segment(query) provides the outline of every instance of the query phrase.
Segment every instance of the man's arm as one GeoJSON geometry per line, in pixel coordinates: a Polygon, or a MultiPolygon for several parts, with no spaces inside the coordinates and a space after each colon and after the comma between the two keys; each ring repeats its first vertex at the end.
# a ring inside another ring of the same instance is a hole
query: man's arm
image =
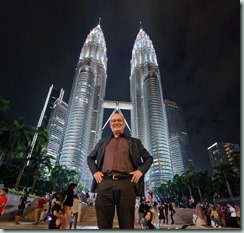
{"type": "Polygon", "coordinates": [[[92,174],[92,175],[98,171],[97,163],[96,163],[98,151],[100,147],[100,140],[96,145],[95,147],[87,157],[87,163],[90,170],[92,174]]]}
{"type": "Polygon", "coordinates": [[[138,182],[143,175],[148,171],[153,161],[153,158],[149,153],[144,147],[139,139],[135,139],[133,143],[137,144],[132,146],[136,146],[137,150],[134,152],[140,156],[136,159],[140,159],[140,163],[135,165],[137,165],[136,171],[130,172],[131,175],[133,175],[131,181],[131,182],[138,183],[138,182]],[[141,160],[142,158],[143,162],[141,164],[141,160]]]}
{"type": "Polygon", "coordinates": [[[144,174],[148,171],[151,166],[153,162],[153,158],[150,154],[144,147],[139,139],[138,138],[138,142],[139,152],[142,158],[143,162],[137,169],[141,171],[144,174]]]}

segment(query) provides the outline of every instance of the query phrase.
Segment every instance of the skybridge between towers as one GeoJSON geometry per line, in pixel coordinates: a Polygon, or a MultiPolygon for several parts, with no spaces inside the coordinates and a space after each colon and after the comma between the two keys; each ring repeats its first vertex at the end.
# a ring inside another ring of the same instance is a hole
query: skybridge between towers
{"type": "Polygon", "coordinates": [[[104,129],[110,120],[111,116],[116,112],[118,112],[124,117],[126,126],[127,126],[130,132],[131,132],[131,130],[121,110],[127,110],[131,111],[133,108],[131,102],[112,101],[111,101],[105,100],[107,101],[103,101],[102,107],[105,109],[114,109],[113,111],[106,122],[102,128],[103,131],[104,129]]]}

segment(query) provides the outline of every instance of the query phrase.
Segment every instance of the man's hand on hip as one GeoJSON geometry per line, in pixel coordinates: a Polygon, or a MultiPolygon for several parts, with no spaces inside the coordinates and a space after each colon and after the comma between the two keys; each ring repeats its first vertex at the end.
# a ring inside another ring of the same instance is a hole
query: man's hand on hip
{"type": "Polygon", "coordinates": [[[100,183],[102,181],[102,177],[105,175],[101,172],[99,171],[93,174],[93,175],[97,183],[100,183]]]}
{"type": "Polygon", "coordinates": [[[139,180],[142,175],[143,175],[141,171],[140,170],[136,170],[134,171],[129,173],[134,176],[132,177],[131,182],[138,183],[139,180]]]}

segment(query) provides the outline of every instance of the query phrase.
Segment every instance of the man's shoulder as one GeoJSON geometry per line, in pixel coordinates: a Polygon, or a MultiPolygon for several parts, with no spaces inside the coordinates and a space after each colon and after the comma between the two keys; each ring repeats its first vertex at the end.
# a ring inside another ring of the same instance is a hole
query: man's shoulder
{"type": "Polygon", "coordinates": [[[111,139],[111,136],[106,136],[108,137],[104,137],[100,139],[98,143],[103,143],[111,139]]]}
{"type": "Polygon", "coordinates": [[[132,141],[133,142],[137,143],[140,142],[141,142],[141,140],[137,138],[133,137],[127,136],[127,139],[132,141]]]}

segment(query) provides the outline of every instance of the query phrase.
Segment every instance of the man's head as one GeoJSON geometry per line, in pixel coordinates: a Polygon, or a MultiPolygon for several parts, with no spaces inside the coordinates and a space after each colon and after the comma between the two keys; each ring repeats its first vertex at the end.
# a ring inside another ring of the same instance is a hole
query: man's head
{"type": "Polygon", "coordinates": [[[124,129],[126,125],[125,122],[124,118],[121,114],[117,113],[116,113],[112,115],[110,119],[110,127],[112,131],[115,135],[118,135],[124,133],[124,129]]]}

